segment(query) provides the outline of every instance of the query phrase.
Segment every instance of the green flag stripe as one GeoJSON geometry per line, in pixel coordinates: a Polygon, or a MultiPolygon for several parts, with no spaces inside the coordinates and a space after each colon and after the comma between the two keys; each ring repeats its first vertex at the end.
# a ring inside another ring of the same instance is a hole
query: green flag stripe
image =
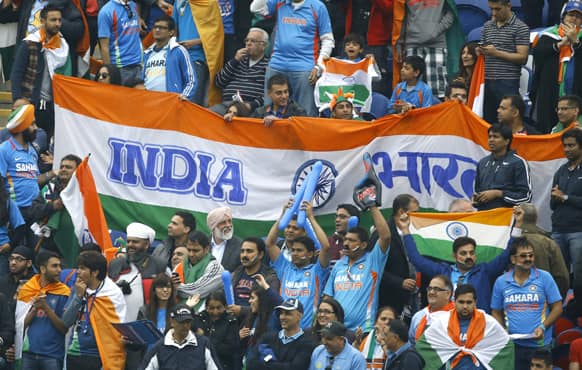
{"type": "MultiPolygon", "coordinates": [[[[452,255],[452,241],[430,238],[425,238],[415,233],[413,236],[420,254],[431,257],[451,262],[455,262],[455,261],[452,255]]],[[[478,245],[476,251],[477,259],[477,263],[490,261],[498,255],[502,253],[504,249],[496,247],[478,245]]]]}

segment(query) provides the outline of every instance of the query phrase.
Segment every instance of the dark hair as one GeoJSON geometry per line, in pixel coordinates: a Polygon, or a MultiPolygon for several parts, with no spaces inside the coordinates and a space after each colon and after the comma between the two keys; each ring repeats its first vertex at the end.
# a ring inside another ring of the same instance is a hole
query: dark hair
{"type": "Polygon", "coordinates": [[[403,61],[403,64],[409,64],[412,68],[415,71],[419,71],[419,74],[417,78],[420,81],[425,73],[426,68],[426,64],[423,58],[417,55],[410,55],[406,57],[405,57],[403,61]]]}
{"type": "Polygon", "coordinates": [[[501,135],[503,139],[508,140],[509,140],[507,147],[507,151],[508,150],[510,149],[513,137],[513,133],[511,128],[507,126],[502,124],[497,123],[492,125],[488,128],[488,133],[497,133],[501,135]]]}
{"type": "Polygon", "coordinates": [[[441,274],[440,274],[432,277],[430,280],[436,279],[440,279],[444,284],[447,289],[452,292],[453,290],[453,285],[451,280],[449,276],[441,274]]]}
{"type": "Polygon", "coordinates": [[[509,247],[511,256],[515,256],[517,253],[518,249],[523,248],[529,248],[533,249],[532,245],[524,236],[520,237],[513,238],[509,247]]]}
{"type": "Polygon", "coordinates": [[[408,211],[410,207],[411,202],[419,202],[412,195],[408,194],[399,194],[394,198],[392,208],[393,215],[397,214],[400,210],[408,211]]]}
{"type": "MultiPolygon", "coordinates": [[[[333,308],[333,312],[338,320],[335,320],[343,324],[344,323],[345,315],[343,308],[339,302],[333,298],[329,296],[324,296],[319,303],[317,309],[319,310],[320,305],[323,303],[329,304],[333,308]]],[[[312,332],[316,337],[319,344],[321,341],[321,336],[320,331],[322,328],[316,318],[312,328],[312,332]]]]}
{"type": "Polygon", "coordinates": [[[207,303],[212,300],[217,301],[218,301],[224,305],[225,306],[227,306],[226,298],[224,293],[223,290],[218,290],[211,292],[206,299],[206,303],[207,303]]]}
{"type": "Polygon", "coordinates": [[[131,77],[123,83],[123,86],[131,88],[135,88],[138,85],[143,84],[146,82],[140,77],[131,77]]]}
{"type": "Polygon", "coordinates": [[[563,133],[561,138],[562,142],[564,142],[566,138],[574,138],[579,146],[582,147],[582,130],[578,129],[570,129],[572,130],[568,130],[563,133]]]}
{"type": "Polygon", "coordinates": [[[286,76],[282,74],[275,74],[268,79],[267,86],[268,91],[272,90],[273,85],[289,85],[288,80],[286,76]]]}
{"type": "MultiPolygon", "coordinates": [[[[5,184],[5,180],[3,176],[0,176],[0,225],[7,225],[10,220],[9,213],[9,202],[10,196],[6,188],[5,184]]],[[[13,244],[16,240],[12,240],[13,244]]],[[[14,246],[14,244],[11,245],[14,246]]]]}
{"type": "Polygon", "coordinates": [[[359,34],[357,33],[349,33],[349,34],[345,36],[343,43],[344,47],[349,42],[351,42],[359,45],[362,49],[366,46],[364,38],[359,34]]]}
{"type": "Polygon", "coordinates": [[[472,294],[475,301],[477,298],[477,293],[475,287],[471,284],[458,284],[456,289],[455,290],[454,295],[455,299],[461,295],[469,293],[473,293],[472,294]]]}
{"type": "Polygon", "coordinates": [[[551,351],[544,349],[536,349],[534,353],[532,355],[530,359],[530,361],[534,359],[542,360],[546,366],[552,365],[553,361],[552,355],[551,351]]]}
{"type": "Polygon", "coordinates": [[[65,155],[62,159],[61,157],[61,163],[66,160],[69,161],[73,161],[75,162],[77,167],[81,164],[82,160],[81,158],[73,154],[67,154],[69,155],[65,155]]]}
{"type": "Polygon", "coordinates": [[[457,253],[458,249],[462,246],[469,244],[473,245],[473,246],[475,250],[477,245],[475,240],[474,239],[470,237],[463,236],[455,239],[452,246],[453,248],[453,253],[457,253]]]}
{"type": "Polygon", "coordinates": [[[563,95],[558,98],[557,103],[558,103],[565,100],[566,101],[568,101],[568,104],[572,105],[579,109],[581,108],[582,104],[581,98],[576,95],[563,95]]]}
{"type": "Polygon", "coordinates": [[[246,237],[241,243],[241,245],[246,242],[254,243],[256,246],[259,253],[261,252],[265,253],[266,251],[266,247],[265,243],[261,238],[255,237],[246,237]]]}
{"type": "Polygon", "coordinates": [[[166,22],[168,27],[169,32],[170,31],[174,31],[176,29],[176,25],[175,21],[172,17],[165,14],[159,17],[154,21],[154,25],[159,22],[166,22]]]}
{"type": "Polygon", "coordinates": [[[368,232],[362,227],[358,226],[352,228],[347,231],[349,233],[353,233],[357,234],[361,242],[367,242],[369,241],[369,237],[368,232]]]}
{"type": "Polygon", "coordinates": [[[398,317],[398,312],[391,306],[383,306],[378,309],[376,315],[374,323],[375,322],[376,322],[380,316],[384,311],[390,311],[395,315],[393,316],[398,317]]]}
{"type": "Polygon", "coordinates": [[[336,209],[336,211],[340,209],[343,209],[347,211],[350,216],[357,216],[359,219],[360,215],[360,212],[358,208],[352,204],[346,203],[342,203],[344,204],[339,204],[336,209]]]}
{"type": "Polygon", "coordinates": [[[249,108],[242,102],[238,101],[234,101],[229,104],[227,108],[227,113],[229,108],[233,106],[236,107],[237,111],[236,116],[241,117],[249,117],[251,112],[249,108]]]}
{"type": "Polygon", "coordinates": [[[401,320],[399,319],[395,319],[390,321],[388,325],[389,329],[389,333],[390,332],[398,336],[399,340],[403,342],[408,342],[408,329],[407,325],[401,320]]]}
{"type": "Polygon", "coordinates": [[[256,319],[257,324],[255,327],[255,332],[253,337],[258,341],[261,336],[268,331],[270,322],[275,305],[274,303],[264,289],[259,286],[255,282],[251,290],[251,294],[255,293],[258,298],[259,302],[258,312],[249,314],[242,325],[252,328],[256,319]]]}
{"type": "Polygon", "coordinates": [[[118,85],[120,86],[122,85],[121,80],[121,74],[119,69],[117,66],[110,64],[104,64],[98,68],[94,81],[98,81],[99,73],[99,72],[102,68],[106,68],[106,69],[109,74],[110,80],[110,84],[114,85],[118,85]]]}
{"type": "Polygon", "coordinates": [[[445,95],[446,97],[450,98],[451,93],[453,88],[466,90],[464,91],[467,92],[467,85],[464,80],[459,79],[457,78],[452,81],[447,85],[445,95]]]}
{"type": "MultiPolygon", "coordinates": [[[[470,84],[469,76],[466,70],[463,66],[462,54],[464,49],[467,48],[469,52],[473,57],[476,64],[477,58],[476,49],[478,45],[476,42],[468,42],[463,45],[459,51],[459,77],[463,78],[465,87],[466,89],[470,84]]],[[[450,92],[445,95],[448,96],[450,92]]],[[[472,68],[474,68],[474,64],[473,66],[472,68]]],[[[457,86],[452,86],[455,87],[457,86]]]]}
{"type": "Polygon", "coordinates": [[[146,311],[147,319],[151,320],[157,326],[158,322],[157,321],[159,302],[156,294],[155,293],[155,289],[159,287],[164,287],[169,286],[171,290],[171,293],[166,306],[166,321],[165,332],[169,331],[170,325],[170,307],[172,307],[176,304],[175,291],[173,286],[171,277],[163,273],[157,275],[152,281],[150,289],[150,300],[146,307],[146,311]]]}
{"type": "Polygon", "coordinates": [[[293,242],[294,244],[296,243],[300,243],[304,245],[308,252],[313,252],[315,251],[315,245],[313,240],[307,236],[300,236],[296,238],[295,238],[293,242]]]}
{"type": "Polygon", "coordinates": [[[500,4],[506,4],[504,5],[510,4],[510,0],[488,0],[488,2],[500,4]]]}
{"type": "Polygon", "coordinates": [[[36,264],[40,269],[41,265],[46,267],[50,258],[56,258],[61,259],[61,258],[57,253],[47,250],[46,250],[39,252],[36,258],[36,264]]]}
{"type": "Polygon", "coordinates": [[[78,267],[82,266],[87,268],[91,271],[99,271],[97,279],[101,281],[105,279],[107,272],[107,261],[105,257],[101,253],[94,251],[89,251],[79,254],[77,261],[78,267]]]}
{"type": "Polygon", "coordinates": [[[102,251],[101,247],[97,244],[93,242],[89,242],[84,244],[80,247],[80,252],[84,252],[95,251],[93,252],[101,253],[102,251]]]}
{"type": "Polygon", "coordinates": [[[200,231],[191,231],[188,236],[188,240],[193,243],[197,243],[203,247],[206,248],[210,247],[210,241],[207,235],[200,231]]]}
{"type": "Polygon", "coordinates": [[[57,11],[61,13],[62,16],[63,9],[55,4],[49,3],[41,10],[40,14],[40,18],[44,20],[46,20],[48,13],[52,11],[57,11]]]}
{"type": "Polygon", "coordinates": [[[185,226],[190,228],[190,232],[195,231],[196,229],[196,220],[192,214],[188,212],[182,211],[177,211],[173,214],[181,218],[184,225],[185,226]]]}
{"type": "Polygon", "coordinates": [[[503,96],[501,100],[509,100],[512,107],[518,110],[519,114],[519,115],[522,119],[524,116],[526,107],[523,99],[520,95],[514,94],[510,95],[507,95],[503,96]]]}

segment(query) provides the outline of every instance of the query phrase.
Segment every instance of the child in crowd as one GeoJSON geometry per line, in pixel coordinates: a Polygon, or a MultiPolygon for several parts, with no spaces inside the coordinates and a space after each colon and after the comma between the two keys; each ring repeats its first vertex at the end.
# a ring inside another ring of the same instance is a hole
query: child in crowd
{"type": "Polygon", "coordinates": [[[430,107],[433,102],[433,97],[431,89],[421,78],[425,70],[426,66],[424,60],[418,56],[408,56],[404,59],[401,71],[401,80],[403,81],[396,85],[389,103],[389,113],[404,113],[414,108],[423,107],[430,107]]]}
{"type": "Polygon", "coordinates": [[[239,337],[239,323],[236,317],[226,312],[227,305],[225,296],[222,291],[215,291],[209,295],[206,301],[206,309],[194,318],[194,327],[198,335],[205,335],[210,339],[223,370],[241,370],[240,340],[239,337]]]}

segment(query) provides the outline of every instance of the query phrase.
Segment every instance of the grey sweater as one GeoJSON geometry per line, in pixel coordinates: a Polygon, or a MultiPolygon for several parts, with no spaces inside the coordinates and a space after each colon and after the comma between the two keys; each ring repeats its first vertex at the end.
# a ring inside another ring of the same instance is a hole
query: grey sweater
{"type": "Polygon", "coordinates": [[[446,48],[446,32],[452,25],[455,17],[449,8],[446,0],[406,0],[406,23],[404,32],[405,38],[405,48],[425,47],[446,48]]]}

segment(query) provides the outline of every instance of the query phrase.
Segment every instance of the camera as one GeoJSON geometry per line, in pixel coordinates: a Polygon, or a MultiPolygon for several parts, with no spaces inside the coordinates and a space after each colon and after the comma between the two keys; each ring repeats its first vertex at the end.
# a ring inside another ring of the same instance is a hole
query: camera
{"type": "Polygon", "coordinates": [[[121,280],[117,282],[116,281],[116,285],[121,288],[123,294],[125,295],[129,295],[132,293],[132,289],[130,285],[130,283],[125,280],[121,280]]]}

